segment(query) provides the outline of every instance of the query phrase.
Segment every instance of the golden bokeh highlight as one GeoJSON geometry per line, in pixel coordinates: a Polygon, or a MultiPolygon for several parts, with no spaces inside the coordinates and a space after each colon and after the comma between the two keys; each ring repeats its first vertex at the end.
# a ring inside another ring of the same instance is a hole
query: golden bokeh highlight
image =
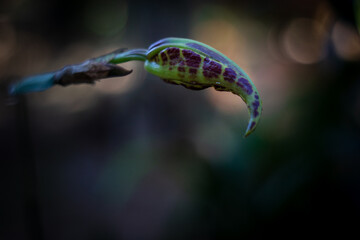
{"type": "Polygon", "coordinates": [[[335,25],[332,32],[332,39],[337,55],[345,60],[351,61],[360,60],[360,37],[358,33],[354,27],[352,27],[341,21],[337,21],[335,25]]]}
{"type": "Polygon", "coordinates": [[[266,42],[267,30],[262,24],[252,19],[241,19],[243,20],[236,19],[232,21],[219,18],[215,18],[195,23],[190,35],[190,38],[203,42],[213,47],[223,53],[238,64],[244,67],[255,65],[262,61],[267,54],[266,42]]]}
{"type": "Polygon", "coordinates": [[[235,26],[230,22],[223,19],[214,19],[206,21],[197,23],[191,32],[190,37],[198,41],[203,42],[213,47],[231,58],[235,57],[236,53],[240,51],[240,47],[242,44],[243,39],[241,38],[240,34],[235,26]]]}
{"type": "Polygon", "coordinates": [[[282,40],[284,49],[288,57],[294,61],[298,63],[305,64],[313,64],[319,62],[325,58],[326,54],[325,42],[327,42],[328,34],[325,28],[322,24],[315,20],[307,18],[297,18],[290,22],[284,31],[282,40]]]}

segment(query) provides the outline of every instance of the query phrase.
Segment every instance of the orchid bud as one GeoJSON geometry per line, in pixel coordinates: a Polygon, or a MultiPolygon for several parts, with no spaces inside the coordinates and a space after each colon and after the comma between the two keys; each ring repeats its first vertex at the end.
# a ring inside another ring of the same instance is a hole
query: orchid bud
{"type": "Polygon", "coordinates": [[[209,87],[213,87],[219,91],[229,91],[241,97],[247,105],[250,116],[250,120],[245,135],[247,136],[254,131],[259,121],[262,110],[262,102],[255,86],[248,76],[240,67],[227,57],[213,48],[203,43],[188,39],[178,38],[166,38],[157,42],[150,46],[147,52],[147,59],[145,62],[145,69],[149,72],[161,78],[166,82],[181,85],[190,89],[201,90],[209,87]]]}

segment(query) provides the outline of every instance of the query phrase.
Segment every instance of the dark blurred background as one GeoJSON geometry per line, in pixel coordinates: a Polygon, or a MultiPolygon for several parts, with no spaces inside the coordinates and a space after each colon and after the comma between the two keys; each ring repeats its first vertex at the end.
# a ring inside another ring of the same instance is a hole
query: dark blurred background
{"type": "Polygon", "coordinates": [[[145,72],[141,62],[130,62],[122,65],[134,71],[129,76],[104,80],[93,86],[56,87],[44,92],[28,94],[17,99],[8,98],[2,90],[0,109],[0,239],[125,239],[220,239],[319,238],[360,239],[360,41],[359,34],[360,1],[295,0],[255,1],[206,1],[186,0],[174,2],[146,1],[96,0],[3,0],[0,6],[0,84],[3,91],[14,76],[24,76],[58,69],[67,64],[74,64],[119,48],[146,48],[155,41],[170,36],[191,38],[213,46],[238,63],[251,77],[262,97],[264,110],[258,129],[247,138],[243,138],[248,119],[246,107],[238,96],[213,90],[193,91],[167,83],[145,72]]]}

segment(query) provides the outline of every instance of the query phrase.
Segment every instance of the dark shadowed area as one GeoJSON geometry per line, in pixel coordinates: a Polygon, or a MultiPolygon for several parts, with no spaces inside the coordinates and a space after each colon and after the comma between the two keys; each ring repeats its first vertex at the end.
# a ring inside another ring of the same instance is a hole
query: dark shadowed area
{"type": "Polygon", "coordinates": [[[360,1],[336,0],[213,1],[185,0],[175,2],[103,0],[13,0],[0,2],[0,239],[48,239],[54,240],[77,239],[94,240],[101,239],[146,240],[169,239],[300,239],[316,238],[359,239],[360,209],[360,1]],[[47,91],[11,98],[6,95],[7,84],[18,77],[51,71],[121,48],[145,48],[164,37],[185,37],[206,43],[224,53],[246,71],[257,87],[263,102],[263,114],[257,129],[249,137],[244,138],[248,117],[246,106],[237,95],[210,89],[195,91],[167,83],[145,71],[142,62],[129,62],[120,65],[134,72],[124,77],[104,80],[95,84],[52,88],[47,91]]]}

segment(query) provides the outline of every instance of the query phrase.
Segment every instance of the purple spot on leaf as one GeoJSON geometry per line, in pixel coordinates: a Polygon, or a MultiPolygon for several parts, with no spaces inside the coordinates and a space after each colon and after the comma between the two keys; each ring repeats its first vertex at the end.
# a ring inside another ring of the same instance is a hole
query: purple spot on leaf
{"type": "Polygon", "coordinates": [[[178,69],[179,72],[185,72],[185,68],[181,66],[179,66],[178,69]]]}
{"type": "Polygon", "coordinates": [[[203,71],[203,75],[207,78],[216,78],[217,76],[217,75],[211,72],[205,71],[203,71]]]}
{"type": "Polygon", "coordinates": [[[166,63],[168,59],[167,56],[165,52],[161,52],[161,57],[164,64],[166,63]]]}
{"type": "Polygon", "coordinates": [[[221,72],[221,65],[219,63],[212,61],[207,58],[204,59],[204,64],[203,69],[209,71],[211,71],[217,74],[220,74],[221,72]]]}
{"type": "Polygon", "coordinates": [[[192,52],[194,51],[184,49],[183,51],[182,49],[182,53],[185,58],[186,64],[188,66],[197,68],[199,67],[201,62],[201,58],[199,54],[192,52]]]}
{"type": "Polygon", "coordinates": [[[257,109],[258,108],[260,104],[259,101],[255,100],[257,101],[255,101],[252,103],[253,107],[257,109]]]}
{"type": "Polygon", "coordinates": [[[173,48],[168,48],[167,51],[168,55],[170,59],[171,60],[179,58],[180,54],[180,52],[179,48],[177,48],[171,47],[173,48]]]}
{"type": "Polygon", "coordinates": [[[255,127],[256,123],[257,122],[253,121],[250,126],[250,129],[253,129],[255,127]]]}
{"type": "Polygon", "coordinates": [[[236,72],[230,68],[226,68],[224,74],[223,72],[224,80],[225,80],[231,83],[233,83],[235,81],[236,77],[236,72]]]}
{"type": "Polygon", "coordinates": [[[202,52],[212,58],[224,64],[228,65],[232,65],[228,60],[219,54],[211,50],[206,47],[199,44],[190,42],[191,43],[186,43],[187,46],[192,47],[202,52]]]}
{"type": "Polygon", "coordinates": [[[259,115],[258,108],[260,104],[261,103],[257,100],[252,103],[252,104],[254,108],[254,112],[253,113],[254,117],[257,117],[259,115]]]}
{"type": "Polygon", "coordinates": [[[242,77],[240,77],[237,82],[236,84],[242,88],[244,92],[245,91],[249,96],[253,91],[252,87],[248,80],[242,77]]]}
{"type": "Polygon", "coordinates": [[[191,74],[197,74],[197,69],[191,68],[189,70],[190,75],[191,74]]]}
{"type": "Polygon", "coordinates": [[[208,78],[214,77],[218,77],[219,74],[221,74],[222,69],[220,64],[214,61],[212,61],[208,58],[206,58],[204,59],[203,70],[203,75],[206,77],[210,77],[208,78]]]}

